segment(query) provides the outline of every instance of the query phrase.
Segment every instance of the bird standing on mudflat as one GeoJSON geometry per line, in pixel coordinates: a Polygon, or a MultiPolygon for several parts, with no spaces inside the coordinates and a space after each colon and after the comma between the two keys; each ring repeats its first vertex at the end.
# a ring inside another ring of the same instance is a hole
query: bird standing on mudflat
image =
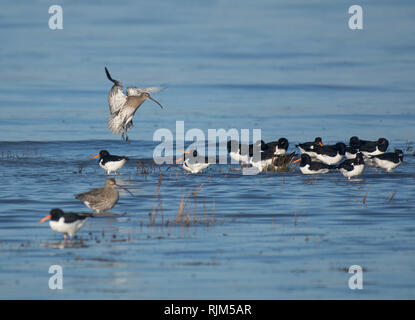
{"type": "Polygon", "coordinates": [[[131,194],[128,190],[121,186],[117,185],[114,178],[108,178],[103,188],[99,188],[93,189],[87,192],[78,194],[75,197],[83,202],[89,208],[96,211],[96,215],[97,214],[110,209],[113,208],[118,201],[119,197],[119,191],[114,187],[118,187],[125,190],[131,194]]]}
{"type": "Polygon", "coordinates": [[[85,223],[90,214],[66,213],[64,213],[61,209],[57,208],[51,210],[49,215],[48,215],[38,222],[42,223],[50,219],[49,224],[52,230],[59,232],[64,234],[64,241],[67,242],[67,235],[71,236],[70,237],[70,241],[72,242],[73,237],[85,223]]]}
{"type": "Polygon", "coordinates": [[[127,161],[129,157],[122,156],[112,155],[106,150],[101,150],[98,155],[92,157],[89,159],[94,159],[98,157],[100,157],[99,162],[100,167],[101,167],[105,170],[108,176],[113,170],[116,175],[117,171],[121,169],[127,161]]]}
{"type": "Polygon", "coordinates": [[[163,109],[163,106],[156,100],[150,96],[150,93],[157,93],[163,89],[160,87],[143,88],[131,87],[126,87],[127,96],[123,92],[123,86],[121,82],[112,78],[107,68],[105,66],[105,71],[108,79],[114,83],[108,95],[108,100],[110,112],[110,117],[108,120],[108,128],[115,134],[121,134],[123,139],[125,138],[127,142],[130,141],[126,132],[133,124],[132,120],[135,113],[145,100],[149,99],[155,102],[163,109]]]}

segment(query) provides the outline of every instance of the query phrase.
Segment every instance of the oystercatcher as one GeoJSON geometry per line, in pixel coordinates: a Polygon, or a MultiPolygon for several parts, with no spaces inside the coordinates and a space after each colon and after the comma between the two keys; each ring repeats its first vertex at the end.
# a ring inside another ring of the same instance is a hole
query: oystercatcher
{"type": "Polygon", "coordinates": [[[389,145],[389,141],[388,140],[384,138],[380,138],[376,141],[372,141],[362,140],[355,136],[354,136],[350,138],[349,145],[353,148],[363,153],[364,156],[369,158],[371,156],[378,155],[386,152],[387,149],[389,145]]]}
{"type": "Polygon", "coordinates": [[[331,170],[337,168],[334,166],[323,163],[314,161],[313,162],[311,157],[307,154],[303,153],[300,158],[292,162],[292,164],[299,162],[300,162],[300,169],[303,174],[322,174],[327,173],[331,170]]]}
{"type": "Polygon", "coordinates": [[[286,154],[286,152],[289,146],[289,143],[287,139],[285,138],[281,138],[277,141],[274,141],[266,143],[267,147],[272,149],[274,153],[274,155],[281,155],[286,154]]]}
{"type": "Polygon", "coordinates": [[[273,164],[273,160],[275,160],[277,156],[275,154],[275,150],[274,148],[270,148],[265,150],[264,150],[260,153],[258,158],[254,156],[250,157],[250,164],[261,172],[265,170],[271,165],[273,164]]]}
{"type": "Polygon", "coordinates": [[[65,214],[60,208],[56,208],[51,210],[49,215],[40,220],[39,223],[43,223],[45,221],[50,219],[49,224],[52,230],[59,232],[64,234],[64,241],[67,242],[67,235],[71,236],[70,237],[70,241],[72,242],[73,237],[78,230],[83,226],[90,214],[81,214],[69,212],[65,214]]]}
{"type": "Polygon", "coordinates": [[[127,131],[133,124],[132,120],[135,113],[145,100],[149,99],[157,103],[163,110],[163,106],[156,100],[150,96],[150,93],[156,93],[162,90],[162,87],[141,88],[129,87],[126,89],[127,95],[123,94],[123,86],[120,81],[112,79],[107,68],[105,67],[106,76],[114,84],[110,90],[108,96],[108,100],[110,112],[110,117],[108,120],[108,128],[115,134],[122,134],[122,138],[129,141],[127,131]]]}
{"type": "Polygon", "coordinates": [[[355,177],[360,175],[363,173],[364,167],[365,166],[364,161],[363,154],[359,151],[354,159],[348,159],[343,162],[339,165],[338,164],[338,169],[340,169],[340,171],[346,178],[350,179],[351,177],[355,177]]]}
{"type": "Polygon", "coordinates": [[[83,202],[89,208],[93,210],[98,214],[109,209],[113,208],[118,201],[119,197],[119,192],[115,187],[121,188],[127,192],[132,195],[130,191],[123,187],[117,184],[114,178],[108,178],[103,188],[96,188],[84,193],[77,194],[75,197],[83,202]]]}
{"type": "Polygon", "coordinates": [[[345,154],[346,146],[343,142],[339,142],[334,145],[327,145],[323,146],[317,145],[315,146],[314,150],[316,154],[316,158],[320,161],[321,161],[327,164],[332,165],[337,163],[342,159],[345,154]]]}
{"type": "Polygon", "coordinates": [[[322,139],[321,137],[316,137],[314,141],[315,142],[307,142],[295,145],[299,149],[302,154],[307,154],[311,157],[315,158],[316,156],[316,154],[314,150],[316,145],[323,146],[322,139]]]}
{"type": "Polygon", "coordinates": [[[358,152],[358,150],[350,146],[346,146],[345,153],[345,157],[348,159],[354,159],[356,156],[358,152]]]}
{"type": "Polygon", "coordinates": [[[253,155],[254,157],[254,152],[256,149],[260,151],[258,152],[264,152],[262,151],[268,150],[268,145],[262,140],[255,142],[257,143],[247,145],[243,145],[239,143],[235,140],[232,140],[227,142],[227,149],[229,154],[231,158],[239,162],[241,162],[245,164],[249,164],[252,160],[253,155]]]}
{"type": "Polygon", "coordinates": [[[370,157],[375,161],[376,165],[384,169],[388,172],[400,165],[403,161],[403,157],[404,155],[402,151],[403,150],[395,149],[395,152],[384,153],[370,157]]]}
{"type": "Polygon", "coordinates": [[[99,161],[99,165],[105,170],[108,176],[113,170],[115,174],[116,174],[118,170],[120,170],[128,160],[128,157],[122,156],[112,155],[106,150],[101,150],[98,155],[92,157],[89,159],[94,159],[98,157],[100,157],[99,161]]]}
{"type": "MultiPolygon", "coordinates": [[[[197,150],[192,150],[194,151],[182,151],[183,153],[188,154],[192,154],[192,156],[188,157],[184,156],[186,158],[183,163],[183,168],[188,171],[192,173],[198,173],[205,169],[205,168],[209,167],[210,164],[207,156],[203,157],[198,155],[197,150]]],[[[183,158],[176,159],[176,163],[183,160],[183,158]]]]}

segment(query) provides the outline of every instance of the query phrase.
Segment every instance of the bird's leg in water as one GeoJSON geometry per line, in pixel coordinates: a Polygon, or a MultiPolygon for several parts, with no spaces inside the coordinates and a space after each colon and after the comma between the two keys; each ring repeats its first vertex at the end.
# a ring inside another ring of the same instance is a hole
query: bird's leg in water
{"type": "Polygon", "coordinates": [[[126,135],[126,141],[129,145],[130,141],[128,135],[126,135]]]}

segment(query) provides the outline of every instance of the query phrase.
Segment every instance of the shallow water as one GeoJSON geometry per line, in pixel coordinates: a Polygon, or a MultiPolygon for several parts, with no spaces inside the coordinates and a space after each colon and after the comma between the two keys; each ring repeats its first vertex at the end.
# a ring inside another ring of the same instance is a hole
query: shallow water
{"type": "Polygon", "coordinates": [[[3,183],[0,194],[0,298],[105,298],[173,299],[382,298],[415,298],[415,260],[414,251],[415,159],[412,155],[414,138],[414,56],[413,37],[415,5],[409,1],[363,3],[365,15],[364,30],[358,33],[347,28],[349,1],[271,1],[243,1],[213,2],[145,2],[125,1],[124,5],[78,1],[64,4],[64,30],[52,31],[47,28],[48,4],[42,1],[21,2],[5,1],[1,3],[0,59],[3,80],[0,89],[0,173],[3,183]],[[207,135],[207,129],[261,129],[265,141],[285,136],[291,141],[289,151],[295,151],[294,145],[321,136],[325,142],[347,141],[353,134],[366,139],[389,138],[391,150],[399,147],[405,151],[404,163],[390,174],[368,166],[359,181],[348,181],[336,172],[314,178],[305,177],[298,171],[244,176],[237,165],[213,165],[199,175],[189,175],[179,166],[152,166],[153,133],[159,128],[168,128],[175,134],[176,120],[184,120],[185,130],[200,128],[207,135]],[[119,216],[90,218],[79,232],[74,243],[64,245],[62,235],[37,222],[53,208],[59,207],[67,211],[90,212],[74,195],[104,185],[107,175],[90,157],[102,149],[132,158],[115,178],[135,195],[123,194],[113,210],[119,216]],[[137,112],[128,145],[106,129],[107,106],[106,97],[110,84],[103,73],[105,64],[115,79],[121,79],[125,85],[164,85],[168,88],[156,96],[166,111],[147,101],[137,112]],[[364,268],[364,290],[350,290],[348,267],[357,264],[364,268]],[[64,290],[49,290],[50,265],[62,265],[64,290]],[[181,199],[186,200],[180,221],[176,220],[181,199]],[[147,175],[136,165],[139,161],[145,164],[147,175]],[[156,195],[160,172],[163,181],[156,195]]]}

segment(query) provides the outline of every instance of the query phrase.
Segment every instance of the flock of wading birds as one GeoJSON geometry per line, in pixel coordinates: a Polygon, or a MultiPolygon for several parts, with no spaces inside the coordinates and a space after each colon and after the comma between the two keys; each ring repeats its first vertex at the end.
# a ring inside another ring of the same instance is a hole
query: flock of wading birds
{"type": "MultiPolygon", "coordinates": [[[[227,148],[230,157],[243,165],[250,166],[261,172],[300,162],[300,169],[303,174],[312,175],[328,173],[332,170],[338,170],[348,179],[361,175],[366,164],[382,168],[389,172],[401,164],[403,160],[403,152],[397,149],[393,152],[386,152],[389,145],[388,139],[380,138],[376,141],[366,141],[355,136],[350,138],[348,147],[342,141],[332,145],[324,145],[320,136],[311,142],[307,142],[296,145],[301,153],[301,157],[295,160],[296,153],[287,154],[289,143],[286,138],[281,138],[277,141],[266,143],[262,140],[250,145],[243,145],[235,140],[228,141],[227,148]],[[346,159],[340,163],[344,156],[346,159]]],[[[64,234],[65,243],[69,234],[71,242],[74,235],[84,224],[88,217],[99,215],[115,206],[119,198],[118,188],[124,189],[131,194],[128,190],[117,184],[115,178],[108,178],[103,188],[97,188],[75,196],[96,213],[65,213],[60,209],[52,209],[48,215],[39,222],[49,221],[51,229],[64,234]]],[[[143,88],[131,87],[126,87],[126,95],[123,91],[123,86],[121,82],[112,78],[109,72],[105,67],[107,78],[114,83],[108,94],[108,99],[110,114],[108,121],[108,128],[115,134],[121,134],[123,139],[129,142],[127,132],[133,125],[133,117],[138,108],[147,100],[152,100],[163,108],[159,102],[150,96],[151,93],[156,93],[164,89],[160,87],[143,88]]],[[[205,169],[211,164],[207,156],[199,156],[196,150],[186,150],[183,157],[176,160],[176,163],[183,161],[183,168],[191,173],[198,173],[205,169]]],[[[99,158],[98,165],[105,170],[108,175],[112,173],[116,174],[128,160],[126,156],[111,155],[107,150],[101,150],[99,154],[90,159],[99,158]]]]}

